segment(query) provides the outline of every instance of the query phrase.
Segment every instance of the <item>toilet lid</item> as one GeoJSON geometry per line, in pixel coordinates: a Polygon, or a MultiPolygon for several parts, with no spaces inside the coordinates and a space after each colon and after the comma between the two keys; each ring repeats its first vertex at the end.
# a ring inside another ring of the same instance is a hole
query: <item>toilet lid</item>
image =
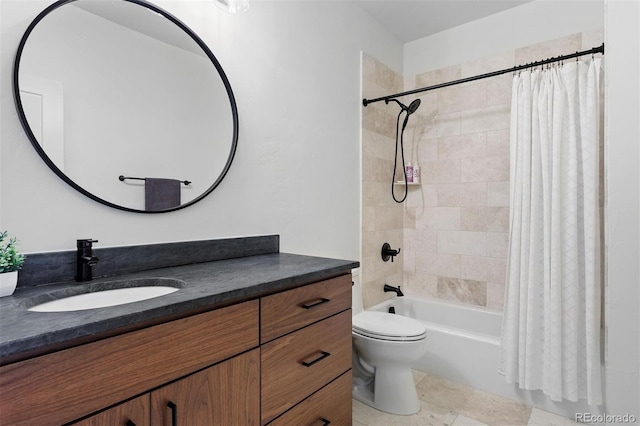
{"type": "Polygon", "coordinates": [[[352,320],[353,331],[360,334],[371,337],[387,340],[403,340],[407,338],[413,338],[411,340],[418,340],[426,335],[426,326],[420,322],[414,319],[400,315],[374,311],[364,311],[354,316],[352,320]]]}

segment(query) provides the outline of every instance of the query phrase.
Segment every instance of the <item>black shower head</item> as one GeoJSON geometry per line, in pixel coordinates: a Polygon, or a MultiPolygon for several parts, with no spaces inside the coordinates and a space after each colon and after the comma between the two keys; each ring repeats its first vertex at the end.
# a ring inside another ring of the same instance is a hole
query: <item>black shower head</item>
{"type": "Polygon", "coordinates": [[[417,110],[421,103],[421,100],[419,99],[415,99],[415,100],[411,102],[409,106],[406,108],[407,112],[408,115],[412,114],[417,110]]]}
{"type": "Polygon", "coordinates": [[[385,103],[389,104],[389,101],[393,101],[395,102],[401,107],[402,111],[406,111],[408,116],[412,114],[417,110],[421,103],[420,99],[416,99],[410,103],[408,107],[393,97],[392,99],[389,99],[385,100],[385,103]]]}

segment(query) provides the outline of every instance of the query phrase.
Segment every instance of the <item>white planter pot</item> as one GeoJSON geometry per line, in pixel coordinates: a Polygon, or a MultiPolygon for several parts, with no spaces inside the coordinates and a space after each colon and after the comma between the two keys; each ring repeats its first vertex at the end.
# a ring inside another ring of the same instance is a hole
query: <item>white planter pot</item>
{"type": "Polygon", "coordinates": [[[13,294],[16,288],[18,276],[18,271],[14,271],[12,272],[4,273],[0,273],[0,297],[8,296],[13,294]]]}

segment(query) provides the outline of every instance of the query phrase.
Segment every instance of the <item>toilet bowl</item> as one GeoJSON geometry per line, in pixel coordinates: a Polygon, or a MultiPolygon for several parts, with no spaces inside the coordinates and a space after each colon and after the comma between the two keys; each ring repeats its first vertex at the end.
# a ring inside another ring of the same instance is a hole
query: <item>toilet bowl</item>
{"type": "Polygon", "coordinates": [[[371,311],[363,311],[353,316],[352,334],[353,342],[353,397],[358,400],[379,410],[400,415],[409,415],[418,412],[420,407],[411,369],[412,365],[423,356],[426,349],[426,326],[414,319],[394,314],[371,311]]]}

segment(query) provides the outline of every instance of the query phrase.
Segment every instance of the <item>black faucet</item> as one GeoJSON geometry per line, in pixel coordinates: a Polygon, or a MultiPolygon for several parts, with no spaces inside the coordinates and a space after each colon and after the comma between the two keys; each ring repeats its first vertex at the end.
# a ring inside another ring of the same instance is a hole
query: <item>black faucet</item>
{"type": "Polygon", "coordinates": [[[92,254],[92,244],[98,242],[98,240],[88,239],[77,239],[77,271],[75,279],[78,282],[90,281],[92,278],[92,267],[97,264],[99,259],[92,254]]]}
{"type": "Polygon", "coordinates": [[[387,284],[385,284],[383,289],[385,293],[386,292],[394,292],[396,293],[398,297],[404,296],[400,288],[400,286],[396,287],[391,286],[387,284]]]}
{"type": "Polygon", "coordinates": [[[390,259],[393,262],[395,256],[399,254],[401,250],[399,247],[397,250],[391,249],[390,244],[385,242],[382,247],[381,254],[382,260],[386,262],[390,259]]]}

